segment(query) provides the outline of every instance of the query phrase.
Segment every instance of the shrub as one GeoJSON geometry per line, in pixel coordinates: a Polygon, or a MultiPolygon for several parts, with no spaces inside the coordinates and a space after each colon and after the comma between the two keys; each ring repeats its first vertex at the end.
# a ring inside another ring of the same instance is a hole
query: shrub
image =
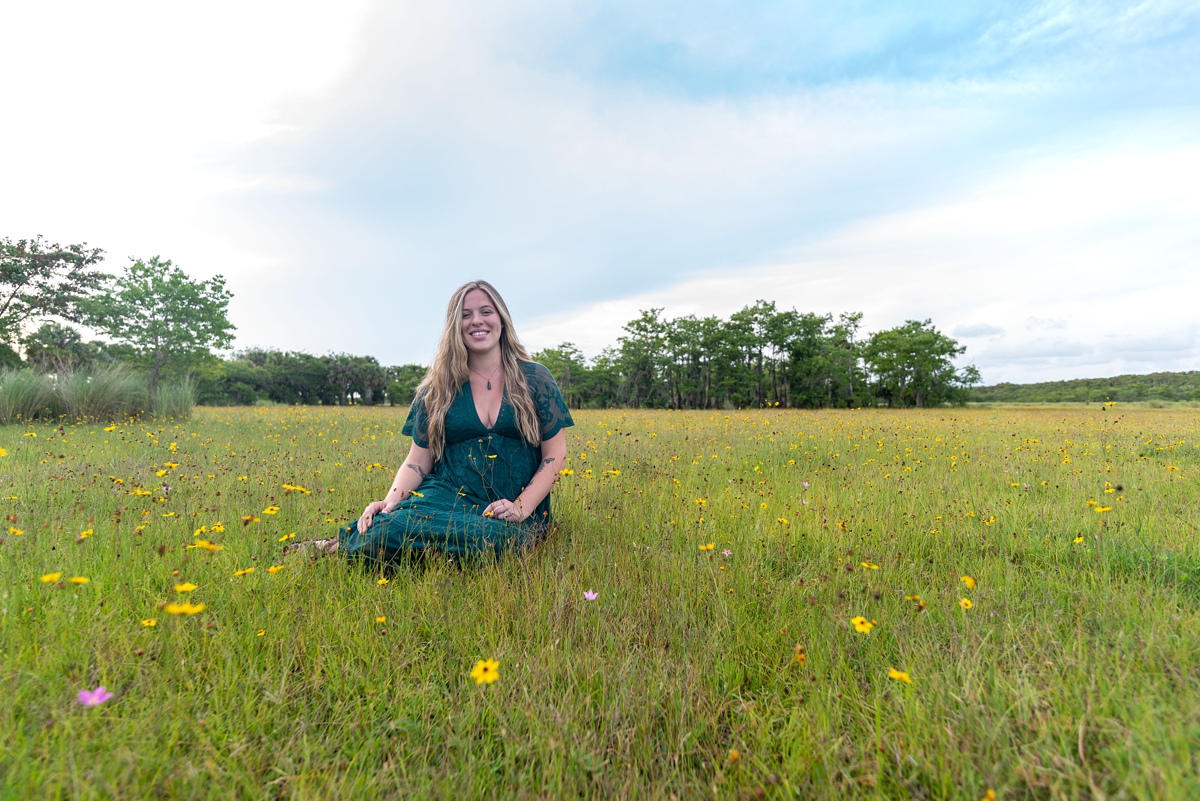
{"type": "Polygon", "coordinates": [[[45,412],[54,394],[53,381],[48,377],[27,368],[21,369],[0,370],[0,424],[14,423],[35,418],[45,412]]]}

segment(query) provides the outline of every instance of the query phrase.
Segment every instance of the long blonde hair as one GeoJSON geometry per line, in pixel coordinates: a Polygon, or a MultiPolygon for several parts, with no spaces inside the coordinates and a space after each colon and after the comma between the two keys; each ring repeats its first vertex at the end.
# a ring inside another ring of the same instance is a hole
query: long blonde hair
{"type": "Polygon", "coordinates": [[[517,337],[507,307],[497,290],[487,281],[478,280],[465,283],[454,292],[447,307],[444,329],[431,365],[416,391],[416,402],[424,401],[427,439],[435,461],[440,460],[445,449],[445,419],[448,411],[463,384],[469,380],[468,354],[463,338],[461,325],[466,295],[477,288],[487,295],[500,317],[502,328],[500,339],[501,362],[509,401],[516,413],[517,425],[523,439],[534,445],[540,444],[540,426],[528,383],[520,364],[531,361],[528,353],[517,337]]]}

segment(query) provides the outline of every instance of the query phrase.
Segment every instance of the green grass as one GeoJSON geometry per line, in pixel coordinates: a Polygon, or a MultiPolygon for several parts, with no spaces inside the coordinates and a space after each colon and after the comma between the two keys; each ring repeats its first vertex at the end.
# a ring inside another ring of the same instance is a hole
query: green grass
{"type": "Polygon", "coordinates": [[[0,427],[0,498],[15,530],[0,544],[0,678],[0,797],[563,797],[981,798],[990,787],[1002,798],[1200,798],[1200,561],[1195,518],[1200,480],[1200,412],[1181,409],[1003,409],[829,412],[583,412],[568,435],[571,469],[554,496],[558,530],[531,553],[463,567],[433,556],[383,571],[334,559],[280,559],[281,536],[324,537],[385,490],[406,449],[402,409],[198,409],[188,422],[0,427]],[[500,662],[498,682],[476,687],[468,673],[486,657],[500,662]],[[75,694],[103,683],[117,696],[98,708],[81,707],[75,694]],[[206,605],[198,615],[172,617],[158,605],[181,598],[206,605]],[[187,549],[197,529],[220,521],[226,530],[201,534],[224,550],[187,549]],[[858,614],[879,624],[867,635],[848,624],[858,614]],[[911,686],[887,677],[893,667],[911,674],[911,686]],[[184,580],[199,587],[184,597],[172,589],[184,580]],[[38,578],[62,570],[62,583],[38,578]]]}

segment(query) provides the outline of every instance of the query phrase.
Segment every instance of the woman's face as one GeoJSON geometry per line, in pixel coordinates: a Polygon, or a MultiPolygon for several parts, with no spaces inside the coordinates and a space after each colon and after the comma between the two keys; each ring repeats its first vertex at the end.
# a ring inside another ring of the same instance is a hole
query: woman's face
{"type": "Polygon", "coordinates": [[[473,289],[466,294],[464,301],[461,328],[465,345],[469,353],[480,355],[485,354],[499,347],[501,333],[503,328],[500,316],[487,293],[479,289],[473,289]]]}

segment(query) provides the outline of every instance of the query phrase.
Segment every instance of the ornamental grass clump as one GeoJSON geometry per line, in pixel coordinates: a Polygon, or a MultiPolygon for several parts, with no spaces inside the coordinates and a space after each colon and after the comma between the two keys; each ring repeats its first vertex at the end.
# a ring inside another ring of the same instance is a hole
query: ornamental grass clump
{"type": "Polygon", "coordinates": [[[54,393],[52,379],[31,369],[0,370],[0,424],[10,424],[33,419],[46,412],[54,393]]]}
{"type": "Polygon", "coordinates": [[[112,364],[85,370],[66,371],[56,376],[54,383],[54,396],[52,405],[56,414],[65,414],[70,420],[97,420],[110,421],[137,416],[146,406],[147,394],[145,378],[123,364],[112,364]]]}
{"type": "Polygon", "coordinates": [[[160,420],[168,419],[181,420],[189,419],[195,406],[197,389],[195,381],[188,375],[176,381],[163,383],[158,386],[153,405],[153,415],[160,420]]]}

